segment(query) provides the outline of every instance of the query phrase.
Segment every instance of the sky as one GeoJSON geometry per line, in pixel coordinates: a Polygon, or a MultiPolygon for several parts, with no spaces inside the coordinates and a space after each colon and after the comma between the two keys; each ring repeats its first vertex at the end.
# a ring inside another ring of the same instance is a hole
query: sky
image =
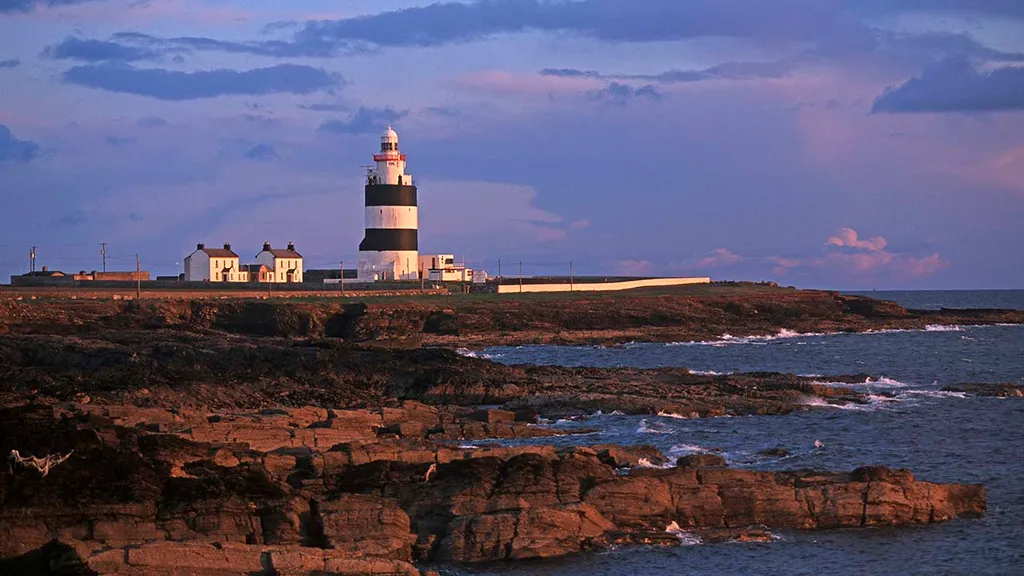
{"type": "Polygon", "coordinates": [[[558,274],[616,274],[696,276],[831,289],[1024,289],[1024,1],[1011,0],[424,0],[0,0],[0,279],[28,271],[30,247],[36,246],[37,265],[68,271],[100,269],[100,243],[106,243],[107,269],[134,269],[136,253],[152,275],[174,275],[197,243],[231,246],[250,261],[264,243],[295,243],[308,268],[355,267],[363,231],[363,175],[385,127],[394,126],[419,190],[421,253],[452,253],[470,266],[507,274],[558,274]]]}

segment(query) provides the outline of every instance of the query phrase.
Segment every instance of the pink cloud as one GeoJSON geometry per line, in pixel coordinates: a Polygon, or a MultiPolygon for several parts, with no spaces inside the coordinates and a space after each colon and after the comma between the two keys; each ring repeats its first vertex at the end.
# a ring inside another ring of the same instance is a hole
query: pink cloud
{"type": "Polygon", "coordinates": [[[650,274],[653,268],[653,264],[649,261],[645,260],[623,260],[616,263],[615,266],[617,270],[620,274],[631,276],[644,275],[650,274]]]}
{"type": "Polygon", "coordinates": [[[985,179],[1019,190],[1024,190],[1024,146],[1013,148],[1000,154],[981,169],[982,175],[985,179]]]}
{"type": "Polygon", "coordinates": [[[712,251],[707,255],[696,262],[695,266],[698,268],[717,268],[731,266],[740,262],[743,258],[727,249],[719,248],[712,251]]]}
{"type": "Polygon", "coordinates": [[[786,273],[790,270],[798,267],[802,265],[802,261],[798,259],[775,256],[772,256],[765,258],[765,262],[773,264],[772,273],[778,275],[782,275],[786,273]]]}
{"type": "Polygon", "coordinates": [[[567,237],[567,233],[563,230],[559,229],[538,226],[534,228],[538,242],[552,242],[562,240],[567,237]]]}
{"type": "Polygon", "coordinates": [[[859,239],[858,234],[853,228],[845,227],[840,230],[836,236],[828,238],[827,245],[854,248],[876,252],[883,251],[888,244],[884,238],[879,236],[869,239],[859,239]]]}
{"type": "Polygon", "coordinates": [[[501,94],[543,96],[553,93],[577,93],[602,85],[599,80],[584,78],[548,76],[538,74],[520,75],[500,70],[489,70],[462,75],[458,80],[458,85],[477,90],[501,94]]]}
{"type": "Polygon", "coordinates": [[[588,219],[581,219],[583,220],[574,221],[569,224],[570,228],[579,229],[587,228],[591,225],[588,219]]]}

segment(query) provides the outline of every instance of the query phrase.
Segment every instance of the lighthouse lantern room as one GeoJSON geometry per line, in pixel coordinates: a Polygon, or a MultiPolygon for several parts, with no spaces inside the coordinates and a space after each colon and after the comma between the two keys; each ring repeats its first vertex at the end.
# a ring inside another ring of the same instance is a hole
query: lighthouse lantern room
{"type": "Polygon", "coordinates": [[[419,278],[418,263],[418,222],[417,189],[413,184],[412,175],[405,173],[406,155],[400,152],[398,145],[398,134],[389,126],[381,136],[380,152],[374,155],[375,167],[367,170],[365,190],[365,236],[359,247],[359,261],[358,278],[366,281],[389,280],[415,280],[419,278]]]}

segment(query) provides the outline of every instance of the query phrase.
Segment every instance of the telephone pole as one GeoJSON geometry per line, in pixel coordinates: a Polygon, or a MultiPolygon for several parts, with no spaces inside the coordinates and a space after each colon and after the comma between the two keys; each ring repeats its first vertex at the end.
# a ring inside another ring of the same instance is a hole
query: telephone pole
{"type": "Polygon", "coordinates": [[[105,248],[107,244],[107,243],[103,242],[105,243],[100,243],[101,250],[102,264],[102,271],[106,273],[106,252],[105,248]]]}
{"type": "Polygon", "coordinates": [[[569,264],[570,268],[570,292],[573,291],[574,277],[573,266],[573,262],[571,259],[569,264]]]}
{"type": "Polygon", "coordinates": [[[36,246],[32,246],[30,250],[30,272],[35,272],[36,250],[36,246]]]}
{"type": "Polygon", "coordinates": [[[136,253],[136,268],[137,290],[137,296],[136,294],[137,299],[141,297],[141,271],[139,255],[136,253]]]}
{"type": "Polygon", "coordinates": [[[523,288],[523,266],[522,261],[519,261],[519,291],[521,295],[523,288]]]}
{"type": "Polygon", "coordinates": [[[344,293],[344,273],[343,260],[339,262],[340,279],[339,277],[340,290],[343,295],[344,293]]]}

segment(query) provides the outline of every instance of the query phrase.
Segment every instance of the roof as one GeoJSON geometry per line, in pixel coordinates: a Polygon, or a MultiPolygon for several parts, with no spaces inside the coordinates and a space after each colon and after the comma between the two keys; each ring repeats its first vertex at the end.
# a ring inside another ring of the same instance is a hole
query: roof
{"type": "Polygon", "coordinates": [[[293,250],[281,249],[276,249],[272,248],[269,250],[264,250],[264,252],[268,252],[272,254],[275,258],[303,258],[300,254],[293,250]]]}
{"type": "Polygon", "coordinates": [[[221,248],[205,248],[199,251],[201,251],[212,257],[225,258],[238,258],[238,254],[234,253],[232,250],[221,248]]]}
{"type": "Polygon", "coordinates": [[[263,264],[256,263],[258,264],[251,264],[241,265],[240,268],[249,272],[250,273],[258,273],[262,267],[268,270],[272,270],[273,269],[263,264]]]}
{"type": "Polygon", "coordinates": [[[397,141],[398,137],[397,133],[390,126],[382,133],[381,138],[388,141],[397,141]]]}
{"type": "Polygon", "coordinates": [[[63,272],[58,270],[49,270],[45,271],[38,271],[30,272],[20,275],[26,277],[44,277],[63,276],[67,275],[63,272]]]}

